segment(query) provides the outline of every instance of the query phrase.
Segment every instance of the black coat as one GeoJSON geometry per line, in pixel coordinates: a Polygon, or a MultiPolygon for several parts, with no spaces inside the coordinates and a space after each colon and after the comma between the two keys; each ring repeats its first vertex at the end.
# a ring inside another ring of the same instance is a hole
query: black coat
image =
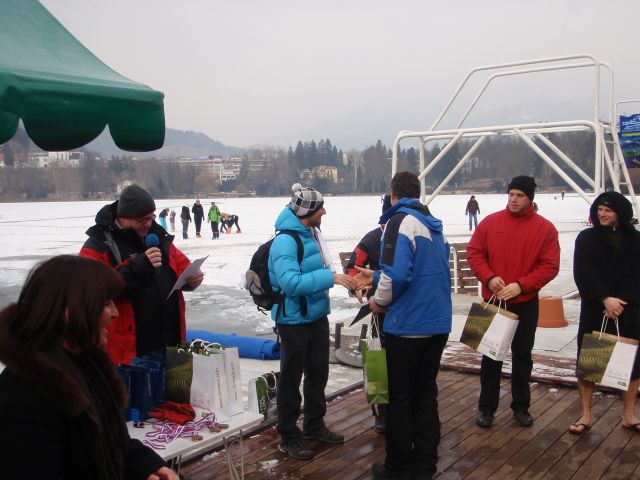
{"type": "Polygon", "coordinates": [[[132,229],[121,229],[115,224],[118,201],[103,207],[96,216],[96,224],[87,230],[88,237],[79,255],[101,261],[116,268],[125,282],[124,298],[118,304],[119,316],[109,327],[109,351],[116,363],[127,363],[132,356],[149,354],[177,344],[184,340],[185,323],[184,318],[184,301],[181,291],[168,296],[179,275],[191,264],[184,254],[177,249],[173,243],[174,238],[155,222],[150,226],[149,233],[157,234],[162,255],[162,266],[155,270],[144,254],[148,248],[144,240],[132,229]]]}
{"type": "Polygon", "coordinates": [[[6,364],[6,368],[0,375],[0,452],[2,461],[2,478],[73,480],[106,478],[110,479],[146,479],[152,473],[166,464],[156,453],[128,435],[120,410],[126,403],[126,393],[105,351],[97,350],[81,357],[72,356],[60,347],[45,352],[31,351],[8,334],[6,327],[0,325],[0,361],[6,364]],[[90,362],[96,374],[87,376],[85,367],[90,362]],[[99,376],[106,389],[94,388],[99,376]],[[105,421],[109,416],[104,411],[112,412],[113,421],[105,421]],[[95,391],[104,392],[96,402],[95,391]],[[112,454],[100,453],[108,450],[110,446],[112,454]]]}
{"type": "Polygon", "coordinates": [[[204,220],[204,210],[202,205],[197,203],[193,205],[192,210],[191,210],[194,215],[194,221],[197,223],[201,223],[202,220],[204,220]]]}
{"type": "MultiPolygon", "coordinates": [[[[581,232],[576,239],[574,253],[574,279],[581,296],[581,309],[578,342],[581,346],[582,335],[600,329],[604,308],[602,300],[609,296],[623,299],[628,303],[619,319],[621,336],[640,340],[640,232],[636,231],[630,223],[624,221],[615,233],[599,224],[597,217],[597,206],[591,208],[591,216],[594,226],[581,232]],[[611,235],[618,235],[620,240],[619,248],[615,248],[611,235]]],[[[608,332],[615,333],[613,322],[609,321],[608,332]]],[[[611,194],[611,200],[616,201],[615,197],[611,194]]]]}

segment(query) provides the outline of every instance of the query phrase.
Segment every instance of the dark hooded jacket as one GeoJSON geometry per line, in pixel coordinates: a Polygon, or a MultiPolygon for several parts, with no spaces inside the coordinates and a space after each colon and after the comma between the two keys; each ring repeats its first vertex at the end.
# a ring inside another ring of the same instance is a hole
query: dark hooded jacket
{"type": "MultiPolygon", "coordinates": [[[[603,319],[603,299],[610,296],[618,298],[628,302],[619,320],[621,335],[629,338],[640,339],[640,234],[631,223],[633,213],[631,204],[622,194],[615,192],[604,192],[595,199],[590,210],[593,226],[579,233],[576,239],[574,253],[574,279],[581,296],[581,308],[578,341],[580,347],[583,334],[595,330],[599,330],[603,319]],[[603,227],[600,223],[597,215],[598,205],[606,205],[619,215],[619,227],[615,229],[603,227]]],[[[615,334],[615,325],[610,321],[607,331],[615,334]]]]}
{"type": "MultiPolygon", "coordinates": [[[[151,353],[176,344],[185,340],[186,331],[184,298],[180,291],[173,293],[167,298],[177,278],[190,264],[189,260],[173,243],[174,237],[154,222],[148,232],[158,235],[163,258],[162,266],[156,270],[151,264],[144,253],[148,248],[133,229],[120,229],[115,223],[118,201],[101,208],[96,217],[96,224],[87,230],[88,238],[80,252],[81,256],[98,260],[115,268],[122,276],[125,282],[124,298],[116,302],[119,315],[108,327],[108,351],[115,363],[129,363],[132,357],[151,353]]],[[[186,284],[183,290],[190,289],[186,284]]]]}
{"type": "Polygon", "coordinates": [[[127,479],[146,480],[150,474],[166,464],[157,454],[138,441],[130,438],[121,415],[121,410],[126,404],[126,393],[107,354],[99,348],[75,356],[58,346],[42,351],[31,350],[10,334],[5,323],[0,320],[0,360],[7,366],[0,376],[0,423],[2,427],[0,438],[0,451],[3,459],[2,478],[21,479],[47,478],[53,480],[120,480],[127,479]]]}

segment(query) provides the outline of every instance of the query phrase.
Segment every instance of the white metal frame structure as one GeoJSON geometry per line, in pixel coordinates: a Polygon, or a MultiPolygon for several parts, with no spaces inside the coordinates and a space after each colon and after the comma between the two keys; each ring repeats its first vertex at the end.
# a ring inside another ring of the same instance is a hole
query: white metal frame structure
{"type": "Polygon", "coordinates": [[[566,56],[544,58],[477,67],[467,74],[431,127],[425,131],[401,131],[394,140],[392,163],[392,175],[396,174],[400,142],[406,139],[418,139],[420,143],[419,154],[419,164],[422,202],[428,205],[442,190],[472,156],[480,145],[489,137],[503,135],[518,136],[556,173],[589,204],[604,188],[607,175],[615,191],[630,194],[636,217],[640,219],[640,207],[636,198],[622,154],[617,135],[617,103],[614,109],[613,90],[614,81],[612,68],[589,53],[566,56]],[[470,128],[462,126],[492,81],[501,77],[531,74],[537,72],[586,68],[592,69],[594,82],[593,119],[583,120],[503,125],[470,128]],[[556,132],[578,132],[591,131],[595,137],[595,165],[593,177],[589,176],[558,147],[544,135],[556,132]],[[478,72],[488,72],[489,75],[471,103],[453,129],[436,130],[471,78],[478,72]],[[471,147],[431,195],[426,197],[425,179],[429,173],[461,139],[474,140],[471,147]],[[535,144],[534,139],[541,141],[562,160],[564,164],[584,180],[595,193],[589,194],[573,181],[557,163],[535,144]],[[608,72],[608,119],[602,119],[600,111],[601,89],[600,85],[603,68],[608,72]],[[435,141],[448,141],[439,154],[425,166],[425,154],[427,143],[435,141]],[[627,188],[626,192],[621,192],[621,185],[627,188]]]}

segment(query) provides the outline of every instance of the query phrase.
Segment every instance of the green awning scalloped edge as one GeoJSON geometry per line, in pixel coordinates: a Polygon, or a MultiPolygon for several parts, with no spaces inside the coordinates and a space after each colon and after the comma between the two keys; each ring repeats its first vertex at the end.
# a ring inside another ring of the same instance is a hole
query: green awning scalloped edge
{"type": "Polygon", "coordinates": [[[0,0],[0,70],[0,145],[13,137],[21,119],[30,138],[42,149],[52,151],[78,148],[94,139],[108,126],[113,140],[120,149],[132,151],[149,151],[161,148],[164,142],[165,128],[163,94],[146,86],[130,80],[109,68],[82,45],[36,0],[0,0]]]}

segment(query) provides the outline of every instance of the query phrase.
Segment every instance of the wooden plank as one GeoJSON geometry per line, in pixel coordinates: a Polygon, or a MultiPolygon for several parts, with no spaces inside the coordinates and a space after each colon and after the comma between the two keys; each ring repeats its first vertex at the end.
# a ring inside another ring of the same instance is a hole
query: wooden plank
{"type": "Polygon", "coordinates": [[[610,433],[617,425],[622,413],[621,402],[615,402],[612,407],[603,412],[601,416],[595,417],[596,421],[587,435],[580,435],[573,448],[566,452],[553,467],[553,473],[561,478],[573,475],[576,472],[589,460],[586,469],[590,476],[584,478],[598,478],[597,472],[601,469],[590,461],[595,454],[598,448],[605,448],[610,433]],[[596,475],[592,477],[589,470],[593,470],[596,475]]]}
{"type": "MultiPolygon", "coordinates": [[[[617,394],[595,394],[593,406],[594,423],[590,431],[580,436],[568,434],[568,425],[581,415],[577,389],[551,384],[536,383],[531,386],[532,397],[531,412],[535,420],[532,427],[522,428],[514,422],[510,407],[510,380],[503,378],[500,393],[502,397],[493,427],[484,430],[474,425],[479,389],[478,376],[454,370],[441,370],[438,379],[442,441],[439,450],[438,479],[556,479],[560,478],[611,479],[640,478],[640,436],[620,427],[622,402],[617,394]]],[[[370,471],[373,461],[384,461],[384,436],[375,432],[370,408],[361,390],[344,395],[330,404],[325,418],[328,426],[344,434],[346,441],[341,446],[307,442],[317,455],[309,462],[293,460],[276,450],[280,439],[273,427],[244,441],[245,463],[245,479],[250,480],[276,479],[372,479],[370,471]]],[[[188,480],[205,480],[229,478],[228,469],[223,452],[207,462],[193,462],[184,466],[183,473],[188,480]]]]}
{"type": "Polygon", "coordinates": [[[566,427],[558,419],[565,413],[566,409],[576,404],[577,394],[564,390],[553,389],[545,385],[540,388],[546,391],[545,395],[532,405],[531,412],[534,417],[534,424],[528,428],[524,428],[513,438],[501,448],[495,451],[493,455],[487,457],[467,478],[472,479],[480,479],[493,478],[498,479],[515,478],[526,469],[527,465],[540,454],[561,435],[566,431],[566,427]]]}
{"type": "MultiPolygon", "coordinates": [[[[514,437],[522,427],[516,426],[512,416],[512,412],[507,401],[501,401],[495,416],[493,426],[487,430],[475,425],[475,418],[473,417],[456,429],[441,441],[441,450],[445,452],[438,463],[438,470],[456,476],[462,477],[471,471],[489,455],[514,437]]],[[[544,393],[539,384],[531,386],[531,399],[533,405],[544,393]]]]}
{"type": "MultiPolygon", "coordinates": [[[[594,425],[589,434],[580,436],[572,435],[567,431],[538,457],[534,462],[530,463],[527,470],[519,477],[524,480],[532,480],[541,479],[546,477],[553,478],[557,472],[555,467],[563,457],[571,454],[575,444],[584,438],[588,441],[596,426],[600,422],[601,416],[614,404],[614,399],[610,397],[596,398],[597,401],[592,405],[592,413],[594,421],[594,425]]],[[[568,425],[581,415],[579,407],[572,411],[574,417],[569,417],[568,424],[564,427],[568,429],[568,425]]],[[[575,450],[578,454],[583,449],[579,447],[575,450]]],[[[602,438],[599,434],[592,438],[602,438]]]]}
{"type": "Polygon", "coordinates": [[[615,457],[614,461],[610,464],[607,470],[602,477],[603,480],[608,480],[636,478],[640,478],[640,460],[639,456],[640,448],[640,435],[634,433],[630,431],[624,431],[620,425],[620,432],[627,435],[628,441],[615,457]]]}

